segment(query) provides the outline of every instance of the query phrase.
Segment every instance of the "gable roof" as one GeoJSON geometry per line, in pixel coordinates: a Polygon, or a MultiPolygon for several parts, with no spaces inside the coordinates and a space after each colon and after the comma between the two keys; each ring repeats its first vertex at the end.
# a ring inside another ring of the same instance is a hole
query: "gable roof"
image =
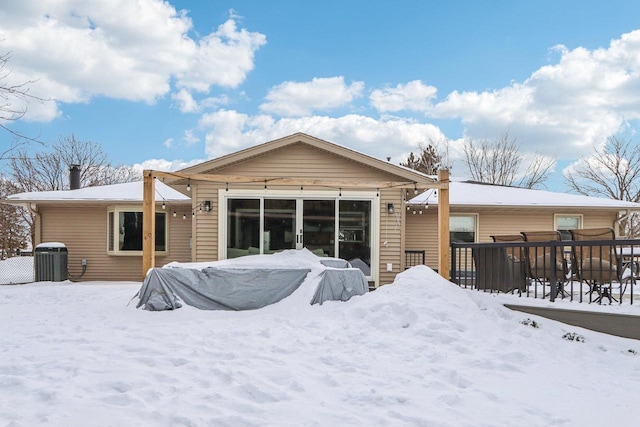
{"type": "Polygon", "coordinates": [[[180,170],[179,173],[203,174],[238,163],[262,156],[273,151],[282,149],[295,144],[305,144],[320,150],[340,156],[361,164],[399,177],[403,181],[415,182],[423,184],[436,183],[437,179],[412,169],[381,160],[355,150],[299,132],[288,136],[251,147],[180,170]]]}
{"type": "MultiPolygon", "coordinates": [[[[451,179],[449,186],[449,199],[450,206],[470,206],[479,207],[483,206],[490,207],[500,206],[509,207],[551,207],[594,208],[623,209],[640,210],[640,203],[636,203],[611,199],[564,193],[488,184],[471,181],[458,181],[451,179]]],[[[408,201],[412,204],[431,205],[438,205],[438,197],[437,190],[430,189],[408,201]]]]}
{"type": "MultiPolygon", "coordinates": [[[[12,204],[23,203],[41,203],[64,202],[70,203],[75,202],[119,202],[117,203],[137,202],[142,203],[143,199],[143,181],[135,181],[135,182],[89,187],[73,190],[50,191],[30,192],[20,193],[8,196],[5,201],[12,204]]],[[[191,199],[178,191],[157,180],[155,184],[156,197],[156,201],[165,201],[175,203],[188,203],[191,199]]]]}

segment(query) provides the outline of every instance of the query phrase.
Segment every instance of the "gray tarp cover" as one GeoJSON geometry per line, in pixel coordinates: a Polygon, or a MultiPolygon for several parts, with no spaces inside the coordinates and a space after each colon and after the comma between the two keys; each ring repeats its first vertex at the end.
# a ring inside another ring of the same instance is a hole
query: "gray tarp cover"
{"type": "Polygon", "coordinates": [[[140,300],[136,306],[153,311],[181,308],[180,300],[187,304],[201,309],[222,310],[247,310],[260,308],[278,301],[288,296],[299,287],[310,270],[306,269],[268,269],[254,268],[248,269],[226,268],[206,268],[202,270],[177,268],[154,268],[147,275],[139,292],[140,300]]]}
{"type": "MultiPolygon", "coordinates": [[[[139,292],[139,301],[137,306],[152,311],[169,310],[181,307],[181,301],[187,304],[201,309],[218,310],[247,310],[260,308],[278,301],[288,296],[298,288],[311,270],[299,268],[295,269],[235,268],[206,268],[202,270],[182,268],[154,268],[149,272],[139,292]]],[[[321,303],[328,300],[347,300],[352,296],[367,293],[368,285],[362,272],[357,269],[327,269],[322,272],[317,289],[311,303],[321,303]]]]}
{"type": "Polygon", "coordinates": [[[334,300],[346,301],[355,295],[361,295],[367,292],[368,288],[368,283],[362,271],[357,268],[328,268],[322,272],[322,276],[311,302],[311,304],[321,303],[325,301],[334,300]]]}

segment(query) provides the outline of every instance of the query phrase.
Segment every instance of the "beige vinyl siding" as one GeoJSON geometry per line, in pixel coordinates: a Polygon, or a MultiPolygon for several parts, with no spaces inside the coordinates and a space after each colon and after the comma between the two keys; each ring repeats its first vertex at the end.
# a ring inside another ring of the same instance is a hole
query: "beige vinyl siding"
{"type": "MultiPolygon", "coordinates": [[[[589,212],[588,214],[584,214],[583,219],[583,228],[593,228],[610,227],[614,228],[614,222],[617,217],[616,217],[615,213],[609,212],[589,212]]],[[[572,212],[565,209],[556,213],[560,214],[575,214],[575,212],[572,212]]]]}
{"type": "Polygon", "coordinates": [[[198,237],[194,241],[192,256],[193,260],[197,262],[214,261],[219,259],[218,250],[218,188],[217,184],[207,183],[201,183],[195,187],[193,198],[194,213],[196,212],[195,219],[193,225],[193,235],[198,237]],[[205,201],[211,201],[211,212],[200,211],[200,206],[203,206],[205,201]]]}
{"type": "Polygon", "coordinates": [[[379,238],[380,245],[379,248],[380,257],[379,272],[379,284],[388,284],[393,282],[396,275],[404,269],[403,259],[404,249],[403,233],[404,213],[404,205],[402,197],[402,190],[396,189],[386,189],[381,191],[379,238]],[[393,203],[395,213],[390,215],[387,211],[387,207],[388,203],[393,203]],[[391,263],[393,268],[391,272],[387,272],[387,263],[391,263]]]}
{"type": "Polygon", "coordinates": [[[412,213],[412,211],[406,211],[405,232],[406,240],[405,245],[405,249],[410,250],[425,250],[425,263],[434,269],[438,269],[438,212],[437,208],[431,207],[424,211],[422,215],[412,213]]]}
{"type": "MultiPolygon", "coordinates": [[[[73,207],[66,205],[62,207],[40,206],[42,229],[41,242],[60,242],[66,245],[68,252],[69,273],[72,277],[78,277],[82,271],[81,258],[87,259],[87,270],[80,280],[85,281],[107,280],[112,281],[140,281],[142,277],[142,256],[116,256],[107,254],[107,206],[81,206],[73,207]]],[[[156,256],[156,266],[161,266],[171,261],[189,262],[190,258],[189,239],[191,235],[191,221],[189,215],[185,221],[180,214],[175,219],[168,211],[169,250],[167,255],[156,256]]],[[[162,209],[158,206],[158,212],[162,209]]]]}
{"type": "MultiPolygon", "coordinates": [[[[576,209],[559,208],[555,209],[547,208],[530,208],[522,209],[502,207],[498,208],[490,208],[452,207],[450,214],[478,214],[477,242],[492,242],[491,235],[512,234],[518,234],[522,231],[539,231],[555,229],[554,214],[583,214],[583,228],[613,227],[614,222],[617,217],[617,211],[591,210],[587,211],[576,209]]],[[[406,224],[406,249],[426,250],[426,264],[433,268],[437,268],[438,254],[437,216],[438,208],[432,206],[421,215],[408,213],[406,224]]]]}
{"type": "Polygon", "coordinates": [[[276,150],[256,158],[220,169],[214,172],[222,174],[246,176],[282,176],[294,178],[326,179],[335,180],[353,180],[359,182],[370,180],[390,180],[397,178],[378,170],[333,154],[327,151],[318,149],[302,143],[298,143],[283,149],[276,150]]]}
{"type": "Polygon", "coordinates": [[[529,208],[531,209],[503,209],[499,211],[491,210],[479,210],[479,242],[492,242],[491,235],[508,234],[517,234],[523,231],[534,231],[555,230],[555,214],[583,214],[583,228],[589,228],[612,227],[617,215],[616,211],[574,211],[566,208],[552,209],[545,208],[541,209],[529,208]]]}
{"type": "MultiPolygon", "coordinates": [[[[397,177],[369,166],[302,143],[297,143],[283,149],[279,149],[220,169],[206,171],[210,173],[243,176],[307,178],[311,179],[348,180],[357,182],[398,180],[397,177]]],[[[380,246],[378,264],[379,268],[378,283],[391,283],[396,274],[403,268],[402,218],[398,223],[394,217],[387,218],[387,203],[394,203],[398,215],[402,215],[402,189],[380,189],[380,213],[378,228],[380,246]],[[386,263],[393,263],[393,272],[386,272],[386,263]],[[387,245],[382,247],[386,225],[387,245]]],[[[194,261],[217,260],[219,256],[218,251],[217,215],[218,211],[218,191],[225,191],[226,184],[221,184],[206,182],[198,182],[194,203],[196,207],[205,200],[212,200],[212,212],[208,215],[198,216],[194,226],[197,230],[194,246],[194,261]]],[[[229,189],[252,189],[261,195],[268,194],[269,190],[300,190],[299,186],[279,186],[267,183],[268,190],[264,192],[264,182],[253,184],[241,184],[229,183],[229,189]]],[[[304,186],[304,190],[338,191],[338,188],[328,188],[324,186],[304,186]]],[[[376,191],[375,187],[365,191],[376,191]]]]}

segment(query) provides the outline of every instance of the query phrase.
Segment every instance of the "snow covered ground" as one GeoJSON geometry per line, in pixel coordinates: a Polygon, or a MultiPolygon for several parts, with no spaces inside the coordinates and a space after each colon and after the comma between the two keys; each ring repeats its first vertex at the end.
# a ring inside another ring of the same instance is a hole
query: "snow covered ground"
{"type": "Polygon", "coordinates": [[[461,289],[422,265],[399,274],[395,283],[348,301],[309,305],[318,277],[312,272],[299,290],[284,300],[259,310],[238,312],[200,310],[187,306],[175,311],[151,312],[135,309],[136,299],[128,305],[141,283],[38,283],[0,287],[0,426],[332,426],[547,426],[636,426],[640,391],[640,341],[618,338],[512,311],[501,306],[502,297],[461,289]]]}

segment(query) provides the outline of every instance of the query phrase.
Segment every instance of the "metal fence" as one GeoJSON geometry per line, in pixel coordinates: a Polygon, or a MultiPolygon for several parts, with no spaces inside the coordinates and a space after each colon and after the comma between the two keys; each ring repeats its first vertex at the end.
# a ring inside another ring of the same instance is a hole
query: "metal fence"
{"type": "Polygon", "coordinates": [[[4,259],[0,259],[0,285],[15,284],[29,283],[34,281],[34,257],[30,254],[27,256],[16,256],[4,259]]]}
{"type": "Polygon", "coordinates": [[[425,265],[426,255],[426,250],[405,250],[405,269],[411,268],[411,267],[419,265],[425,265]]]}
{"type": "Polygon", "coordinates": [[[577,302],[634,304],[636,283],[640,278],[640,239],[618,240],[526,242],[469,243],[451,243],[451,281],[463,287],[481,291],[511,293],[523,297],[540,298],[554,301],[559,298],[577,302]]]}

